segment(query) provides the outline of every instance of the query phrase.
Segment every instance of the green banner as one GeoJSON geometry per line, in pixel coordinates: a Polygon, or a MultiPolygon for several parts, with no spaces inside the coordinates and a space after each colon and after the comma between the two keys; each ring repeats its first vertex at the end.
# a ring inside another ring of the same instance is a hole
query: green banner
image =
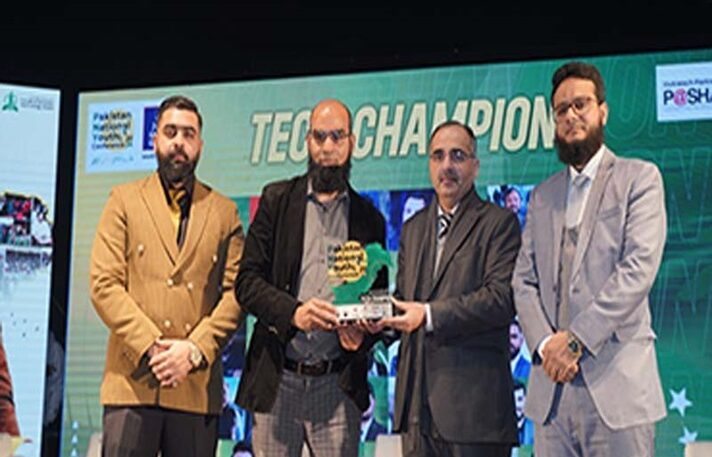
{"type": "MultiPolygon", "coordinates": [[[[85,93],[80,95],[65,408],[63,455],[85,452],[90,435],[101,428],[101,411],[98,400],[107,331],[90,305],[88,290],[89,251],[100,212],[113,185],[146,175],[156,168],[151,141],[159,100],[176,92],[196,99],[203,116],[205,145],[197,175],[219,191],[236,199],[246,225],[257,204],[256,199],[265,183],[305,172],[307,152],[304,140],[310,108],[323,98],[339,98],[351,108],[356,145],[353,154],[352,183],[384,212],[389,223],[389,249],[395,257],[393,244],[405,216],[406,198],[416,192],[428,195],[427,139],[434,126],[447,119],[457,119],[471,126],[476,134],[481,167],[476,187],[481,196],[501,203],[506,188],[517,187],[525,202],[530,188],[562,168],[553,146],[553,124],[550,105],[551,74],[564,60],[541,61],[173,87],[85,93]]],[[[664,175],[669,226],[668,239],[661,269],[650,298],[661,374],[669,410],[667,418],[657,425],[656,448],[658,455],[682,455],[683,441],[712,439],[712,359],[709,355],[712,348],[712,232],[706,228],[712,219],[712,207],[707,198],[712,168],[712,124],[708,112],[712,106],[712,50],[688,51],[584,58],[599,67],[606,82],[610,114],[605,134],[607,145],[620,156],[645,158],[656,163],[664,175]]],[[[389,363],[394,350],[386,348],[373,359],[383,359],[385,373],[374,368],[371,376],[374,391],[392,391],[393,375],[389,363]]],[[[377,408],[380,424],[389,427],[382,410],[377,408]]],[[[232,395],[237,380],[227,381],[232,395]]]]}

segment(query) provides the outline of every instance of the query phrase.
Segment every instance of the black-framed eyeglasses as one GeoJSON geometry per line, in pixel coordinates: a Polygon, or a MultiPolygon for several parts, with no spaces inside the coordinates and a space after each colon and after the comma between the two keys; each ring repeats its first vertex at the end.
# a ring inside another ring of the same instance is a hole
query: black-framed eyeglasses
{"type": "Polygon", "coordinates": [[[445,150],[439,149],[432,151],[429,155],[430,160],[434,162],[443,162],[447,154],[453,163],[462,163],[469,159],[475,158],[475,154],[471,154],[466,151],[462,149],[457,148],[453,148],[446,152],[445,150]]]}
{"type": "Polygon", "coordinates": [[[555,119],[560,120],[564,118],[570,109],[573,109],[574,113],[578,115],[586,114],[596,102],[600,105],[602,101],[597,101],[595,97],[589,96],[580,96],[572,99],[571,101],[563,102],[553,108],[555,119]]]}
{"type": "Polygon", "coordinates": [[[325,130],[311,129],[308,133],[314,140],[317,144],[323,144],[329,137],[335,143],[339,143],[349,136],[349,133],[342,129],[332,130],[325,130]]]}

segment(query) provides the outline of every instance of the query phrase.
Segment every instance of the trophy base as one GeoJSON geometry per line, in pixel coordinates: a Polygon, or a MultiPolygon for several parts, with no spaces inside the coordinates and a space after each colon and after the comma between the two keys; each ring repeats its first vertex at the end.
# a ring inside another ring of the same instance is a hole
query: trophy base
{"type": "Polygon", "coordinates": [[[374,304],[346,304],[337,306],[337,316],[340,323],[348,323],[360,320],[378,320],[385,317],[391,317],[393,313],[392,305],[390,303],[380,304],[374,304]]]}

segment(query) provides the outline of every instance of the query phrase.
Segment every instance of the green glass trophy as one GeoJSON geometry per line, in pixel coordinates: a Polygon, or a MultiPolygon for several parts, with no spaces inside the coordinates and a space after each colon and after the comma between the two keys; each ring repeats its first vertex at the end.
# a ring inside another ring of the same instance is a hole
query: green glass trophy
{"type": "Polygon", "coordinates": [[[348,241],[336,247],[330,257],[329,277],[331,281],[337,285],[332,286],[335,297],[333,302],[337,309],[339,321],[345,323],[356,321],[361,319],[374,320],[393,315],[392,300],[387,290],[371,290],[380,270],[385,266],[392,267],[392,262],[389,254],[379,243],[371,243],[363,247],[358,241],[348,241]]]}

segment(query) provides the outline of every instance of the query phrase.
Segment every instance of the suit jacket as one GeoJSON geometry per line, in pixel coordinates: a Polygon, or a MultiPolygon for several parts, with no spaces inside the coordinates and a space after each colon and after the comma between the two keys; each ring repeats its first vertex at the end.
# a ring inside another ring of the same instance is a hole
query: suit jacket
{"type": "Polygon", "coordinates": [[[480,199],[473,189],[463,198],[455,215],[442,252],[438,270],[433,277],[436,248],[437,200],[403,225],[399,254],[397,281],[397,294],[404,299],[430,303],[433,331],[427,333],[424,327],[402,336],[396,389],[395,430],[402,431],[421,418],[420,401],[427,401],[431,418],[438,432],[445,440],[463,443],[486,443],[515,444],[517,440],[509,350],[509,326],[514,314],[510,284],[514,263],[520,244],[520,230],[516,215],[480,199]],[[422,382],[422,395],[416,391],[422,382]]]}
{"type": "MultiPolygon", "coordinates": [[[[298,303],[299,278],[304,244],[304,225],[307,201],[307,176],[299,176],[292,179],[269,184],[263,190],[258,210],[248,232],[241,269],[237,279],[235,293],[244,309],[257,317],[237,397],[237,403],[248,410],[259,412],[269,412],[273,405],[281,378],[287,344],[298,330],[290,324],[298,303]]],[[[363,245],[375,242],[385,245],[385,223],[382,215],[365,199],[349,188],[350,203],[348,221],[348,239],[358,241],[363,245]]],[[[339,385],[363,411],[369,405],[368,388],[366,380],[368,341],[357,351],[344,353],[348,361],[339,378],[339,385]]],[[[387,288],[387,277],[382,270],[374,287],[387,288]]]]}
{"type": "MultiPolygon", "coordinates": [[[[0,338],[0,433],[6,433],[13,436],[18,436],[20,435],[14,404],[12,384],[8,365],[5,350],[0,338]]],[[[0,337],[1,335],[1,327],[0,329],[0,337]]]]}
{"type": "MultiPolygon", "coordinates": [[[[581,225],[573,263],[569,294],[570,331],[582,341],[586,349],[580,361],[581,373],[601,417],[608,426],[617,429],[652,422],[665,416],[665,408],[657,366],[648,297],[660,264],[666,233],[666,213],[662,178],[656,166],[641,160],[618,158],[604,146],[597,175],[592,184],[581,225]]],[[[536,187],[531,196],[521,252],[518,257],[513,280],[516,307],[527,342],[534,355],[525,410],[529,417],[542,424],[551,409],[555,385],[545,374],[535,349],[545,337],[555,332],[560,252],[565,217],[568,171],[563,170],[536,187]]]]}
{"type": "Polygon", "coordinates": [[[232,290],[239,265],[243,244],[242,227],[235,203],[196,180],[194,187],[186,236],[183,246],[179,249],[167,202],[158,174],[154,173],[146,178],[113,188],[98,225],[92,250],[90,270],[91,299],[98,314],[110,330],[104,376],[101,388],[101,403],[107,405],[155,405],[189,412],[220,414],[222,400],[222,374],[221,349],[240,322],[241,312],[232,290]],[[158,337],[188,339],[196,344],[204,356],[207,366],[193,371],[177,388],[160,388],[147,365],[146,352],[158,337]]]}

